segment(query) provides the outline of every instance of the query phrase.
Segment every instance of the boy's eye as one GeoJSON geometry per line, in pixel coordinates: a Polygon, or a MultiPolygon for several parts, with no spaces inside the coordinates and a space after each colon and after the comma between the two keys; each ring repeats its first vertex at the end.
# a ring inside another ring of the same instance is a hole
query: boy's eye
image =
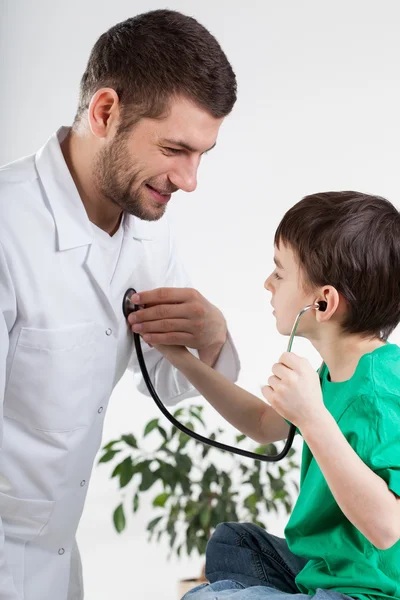
{"type": "Polygon", "coordinates": [[[279,279],[277,280],[281,280],[283,278],[281,277],[275,272],[273,274],[274,278],[279,279]]]}

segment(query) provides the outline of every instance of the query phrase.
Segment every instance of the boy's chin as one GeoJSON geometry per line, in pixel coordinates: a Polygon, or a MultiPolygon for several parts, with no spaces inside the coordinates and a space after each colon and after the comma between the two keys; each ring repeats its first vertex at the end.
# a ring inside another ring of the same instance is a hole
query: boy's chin
{"type": "MultiPolygon", "coordinates": [[[[289,324],[285,323],[286,324],[280,324],[278,321],[276,325],[277,330],[281,335],[289,337],[291,334],[293,326],[293,324],[289,324]]],[[[304,335],[302,334],[301,330],[297,329],[296,333],[296,337],[304,337],[304,335]]]]}
{"type": "Polygon", "coordinates": [[[277,331],[282,335],[285,336],[289,336],[291,333],[292,327],[290,327],[286,324],[282,324],[277,321],[276,326],[277,331]]]}

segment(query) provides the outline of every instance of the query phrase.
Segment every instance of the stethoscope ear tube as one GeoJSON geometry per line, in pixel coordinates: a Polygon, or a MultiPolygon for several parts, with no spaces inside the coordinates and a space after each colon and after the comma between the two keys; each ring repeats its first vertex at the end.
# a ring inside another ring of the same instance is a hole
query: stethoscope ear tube
{"type": "MultiPolygon", "coordinates": [[[[134,332],[133,334],[135,347],[139,365],[142,373],[143,378],[150,394],[161,412],[174,426],[187,435],[205,444],[249,458],[256,460],[268,462],[276,462],[282,460],[288,453],[292,445],[296,431],[296,427],[292,424],[290,426],[288,436],[284,447],[281,452],[275,455],[265,455],[252,452],[225,444],[205,437],[191,430],[177,420],[166,408],[160,399],[153,385],[147,370],[143,355],[141,344],[140,335],[134,332]]],[[[133,288],[129,288],[124,295],[122,305],[123,313],[126,319],[131,312],[138,310],[139,306],[131,304],[130,297],[137,292],[133,288]]],[[[299,318],[304,311],[298,316],[289,341],[290,346],[293,339],[299,318]]],[[[314,307],[311,306],[306,309],[314,307]]]]}

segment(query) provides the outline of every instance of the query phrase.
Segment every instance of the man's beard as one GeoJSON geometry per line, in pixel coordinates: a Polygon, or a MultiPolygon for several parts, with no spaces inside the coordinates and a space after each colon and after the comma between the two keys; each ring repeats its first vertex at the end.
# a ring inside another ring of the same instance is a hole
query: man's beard
{"type": "MultiPolygon", "coordinates": [[[[161,218],[165,212],[166,205],[160,204],[155,208],[151,209],[150,205],[146,206],[145,180],[140,183],[141,175],[140,166],[132,167],[132,161],[128,156],[126,141],[124,135],[118,135],[109,144],[98,153],[93,166],[93,175],[95,186],[101,195],[120,207],[124,211],[142,220],[155,221],[161,218]]],[[[176,191],[175,187],[169,191],[176,191]]],[[[147,180],[150,185],[152,180],[147,180]]],[[[156,183],[153,187],[157,187],[156,183]]]]}

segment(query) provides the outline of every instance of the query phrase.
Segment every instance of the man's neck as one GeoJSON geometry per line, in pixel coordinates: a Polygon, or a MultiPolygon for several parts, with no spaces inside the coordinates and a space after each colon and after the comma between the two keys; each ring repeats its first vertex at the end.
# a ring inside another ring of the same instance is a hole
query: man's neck
{"type": "Polygon", "coordinates": [[[122,215],[122,211],[107,199],[100,196],[94,185],[92,173],[92,167],[95,155],[89,138],[89,134],[85,133],[76,133],[71,130],[60,145],[65,161],[73,179],[90,221],[103,230],[112,235],[116,232],[120,224],[122,215]]]}

